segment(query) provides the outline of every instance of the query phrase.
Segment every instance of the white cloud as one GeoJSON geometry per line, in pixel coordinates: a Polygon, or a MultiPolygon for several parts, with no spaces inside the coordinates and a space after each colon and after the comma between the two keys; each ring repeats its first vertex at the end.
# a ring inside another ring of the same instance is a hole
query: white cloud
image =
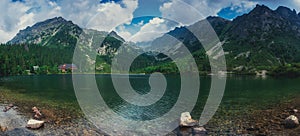
{"type": "Polygon", "coordinates": [[[300,12],[300,0],[293,0],[293,4],[298,12],[300,12]]]}
{"type": "Polygon", "coordinates": [[[127,40],[137,42],[146,42],[154,40],[156,38],[161,36],[165,33],[175,28],[176,24],[176,23],[168,21],[164,19],[156,17],[156,18],[151,19],[148,23],[141,27],[140,31],[139,31],[127,40]]]}
{"type": "Polygon", "coordinates": [[[0,8],[2,10],[0,13],[0,19],[1,17],[0,26],[0,42],[6,41],[10,39],[12,37],[18,32],[18,28],[20,28],[24,27],[25,23],[30,23],[30,20],[28,20],[28,15],[25,14],[26,11],[30,9],[30,8],[20,2],[12,3],[8,1],[2,1],[0,8]]]}
{"type": "Polygon", "coordinates": [[[231,6],[234,8],[239,7],[240,12],[242,12],[254,7],[257,3],[257,2],[250,1],[244,0],[214,0],[182,0],[184,1],[176,0],[170,0],[172,1],[163,4],[160,8],[163,17],[175,20],[184,25],[189,25],[194,23],[209,16],[217,16],[217,13],[223,8],[231,6]]]}
{"type": "Polygon", "coordinates": [[[161,12],[164,19],[158,18],[154,18],[148,23],[141,27],[140,31],[133,35],[129,33],[124,29],[117,32],[126,39],[128,39],[134,42],[145,42],[150,41],[161,36],[165,33],[170,31],[170,30],[174,29],[175,25],[167,23],[166,20],[171,20],[176,22],[180,25],[190,25],[196,22],[209,16],[216,16],[219,11],[223,8],[227,7],[232,6],[233,10],[237,10],[237,12],[244,12],[254,7],[257,2],[248,1],[244,0],[233,0],[229,1],[217,0],[172,0],[162,4],[159,9],[161,12]]]}
{"type": "MultiPolygon", "coordinates": [[[[163,17],[169,19],[173,20],[179,23],[184,25],[193,23],[199,20],[204,18],[204,17],[200,12],[190,5],[182,1],[176,0],[172,0],[169,2],[164,3],[160,8],[160,12],[161,11],[163,17]]],[[[205,4],[205,1],[200,1],[195,0],[195,1],[205,4]]]]}
{"type": "Polygon", "coordinates": [[[154,18],[148,22],[153,25],[158,25],[165,22],[165,21],[166,20],[162,19],[155,17],[157,18],[154,18]]]}
{"type": "Polygon", "coordinates": [[[125,7],[123,7],[119,4],[112,2],[110,3],[100,4],[97,10],[97,12],[95,16],[89,21],[87,27],[92,28],[99,30],[103,30],[108,31],[114,30],[114,28],[121,24],[125,23],[129,24],[133,18],[133,13],[137,7],[138,6],[138,2],[137,1],[125,0],[127,1],[123,1],[123,5],[124,3],[125,7]]]}
{"type": "Polygon", "coordinates": [[[0,42],[6,42],[11,39],[12,39],[13,35],[14,37],[18,31],[24,29],[28,26],[30,26],[37,22],[50,18],[57,16],[60,16],[60,7],[54,3],[53,2],[41,1],[34,1],[28,0],[24,2],[21,2],[2,1],[0,8],[1,9],[0,16],[1,20],[0,25],[0,38],[0,42]]]}
{"type": "Polygon", "coordinates": [[[175,26],[184,25],[190,25],[194,23],[211,15],[216,15],[221,9],[225,7],[232,6],[235,8],[239,7],[238,10],[242,10],[240,12],[249,8],[253,8],[255,6],[256,2],[243,1],[237,0],[226,2],[218,0],[183,0],[185,1],[177,0],[172,0],[162,4],[159,9],[161,12],[164,19],[158,18],[154,18],[148,23],[141,27],[140,31],[133,35],[131,35],[124,29],[117,32],[126,39],[128,39],[134,42],[147,42],[152,40],[161,36],[165,33],[175,28],[175,26]],[[166,22],[166,20],[171,20],[176,22],[176,25],[166,22]]]}
{"type": "Polygon", "coordinates": [[[62,16],[68,20],[72,20],[76,24],[82,27],[90,27],[98,30],[105,31],[111,30],[114,26],[118,25],[124,21],[130,21],[133,17],[133,11],[137,8],[138,4],[138,0],[126,0],[122,2],[122,7],[120,3],[111,2],[105,3],[99,3],[99,0],[64,0],[55,2],[47,0],[42,1],[38,0],[25,0],[25,2],[13,2],[6,0],[8,1],[1,1],[0,8],[0,42],[6,42],[14,37],[18,31],[24,29],[28,26],[31,26],[36,23],[44,20],[58,16],[62,16]]]}
{"type": "Polygon", "coordinates": [[[130,38],[132,35],[129,31],[128,33],[128,29],[127,31],[124,25],[121,25],[117,27],[117,31],[118,35],[119,35],[126,40],[130,38]]]}
{"type": "Polygon", "coordinates": [[[136,24],[132,24],[136,27],[140,27],[144,25],[144,20],[143,20],[138,23],[136,24]]]}
{"type": "Polygon", "coordinates": [[[244,13],[254,8],[257,3],[255,2],[247,1],[249,2],[243,2],[242,0],[242,2],[234,4],[233,6],[232,4],[231,10],[236,11],[238,13],[244,13]]]}

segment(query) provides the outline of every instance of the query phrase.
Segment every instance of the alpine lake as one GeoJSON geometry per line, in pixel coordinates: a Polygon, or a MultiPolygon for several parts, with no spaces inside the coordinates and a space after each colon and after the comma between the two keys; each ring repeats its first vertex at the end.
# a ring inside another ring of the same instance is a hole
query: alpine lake
{"type": "MultiPolygon", "coordinates": [[[[300,94],[300,78],[283,78],[248,76],[243,76],[233,75],[227,77],[225,91],[220,106],[212,119],[206,126],[210,134],[235,134],[240,131],[251,128],[251,126],[235,126],[239,120],[243,124],[252,123],[242,121],[251,119],[256,115],[257,111],[265,111],[276,108],[280,104],[289,102],[300,94]]],[[[59,75],[40,75],[22,76],[0,77],[0,85],[2,96],[1,103],[14,103],[19,106],[20,110],[30,110],[31,106],[38,106],[42,108],[63,109],[65,114],[68,114],[68,118],[84,118],[77,101],[72,81],[72,75],[64,74],[59,75]],[[72,116],[75,114],[79,116],[72,116]]],[[[167,86],[163,97],[156,103],[152,105],[142,107],[130,104],[122,99],[115,90],[112,82],[111,75],[107,74],[97,74],[95,77],[101,96],[108,106],[116,113],[121,116],[135,120],[150,120],[161,116],[168,112],[173,107],[177,100],[180,93],[184,93],[185,90],[180,90],[180,83],[181,79],[179,75],[165,75],[167,86]]],[[[200,76],[200,88],[197,102],[194,108],[191,112],[193,119],[199,120],[201,114],[209,93],[211,85],[211,76],[200,76]]],[[[130,82],[135,91],[141,94],[145,94],[150,90],[149,79],[149,75],[130,75],[130,82]]],[[[126,75],[120,75],[121,78],[126,75]]],[[[181,116],[179,112],[178,118],[181,116]]]]}

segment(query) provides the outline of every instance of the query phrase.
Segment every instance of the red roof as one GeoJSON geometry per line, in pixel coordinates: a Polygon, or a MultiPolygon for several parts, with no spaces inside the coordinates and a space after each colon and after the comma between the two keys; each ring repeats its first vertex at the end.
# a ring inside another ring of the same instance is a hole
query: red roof
{"type": "Polygon", "coordinates": [[[59,68],[60,69],[73,69],[71,70],[77,69],[77,66],[74,64],[62,64],[64,65],[60,65],[59,68]]]}

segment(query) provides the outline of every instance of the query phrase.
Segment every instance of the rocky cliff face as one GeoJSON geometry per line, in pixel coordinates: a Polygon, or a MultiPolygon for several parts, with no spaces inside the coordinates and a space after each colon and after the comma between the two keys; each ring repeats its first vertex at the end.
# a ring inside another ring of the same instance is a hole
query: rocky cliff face
{"type": "Polygon", "coordinates": [[[291,9],[284,7],[279,7],[275,10],[272,10],[267,7],[263,5],[257,5],[252,11],[247,14],[240,16],[235,19],[223,30],[223,34],[219,36],[225,40],[226,40],[228,44],[224,44],[224,49],[230,52],[234,52],[233,57],[241,53],[249,51],[251,52],[248,58],[248,62],[252,65],[274,65],[299,61],[300,59],[299,52],[300,54],[300,27],[299,23],[300,19],[295,10],[293,12],[291,9]]]}
{"type": "Polygon", "coordinates": [[[226,36],[224,34],[224,37],[233,38],[233,37],[243,39],[247,38],[247,39],[251,38],[251,40],[262,40],[275,33],[279,33],[282,35],[286,35],[287,33],[291,33],[296,34],[299,39],[300,35],[300,27],[299,23],[300,19],[295,10],[293,11],[288,8],[284,7],[278,7],[278,9],[274,11],[263,5],[262,6],[258,5],[249,13],[241,16],[240,16],[233,20],[229,27],[227,31],[226,36]]]}
{"type": "MultiPolygon", "coordinates": [[[[275,11],[263,5],[257,5],[254,9],[247,14],[238,17],[231,21],[218,17],[208,17],[207,20],[212,26],[219,37],[226,55],[227,65],[233,69],[247,67],[270,66],[278,65],[300,61],[300,16],[297,12],[286,7],[280,6],[275,11]]],[[[79,37],[85,30],[74,24],[60,17],[56,17],[36,24],[20,31],[11,41],[7,42],[11,44],[30,43],[40,44],[41,46],[58,47],[71,47],[75,46],[79,37]]],[[[168,60],[164,54],[163,57],[158,57],[160,54],[155,53],[155,50],[167,50],[172,53],[177,53],[180,48],[178,45],[178,41],[182,42],[200,63],[205,57],[206,54],[198,40],[187,28],[195,28],[200,21],[192,25],[177,28],[156,39],[151,42],[152,46],[145,48],[153,52],[148,54],[148,56],[156,57],[164,60],[168,60]]],[[[97,54],[104,56],[106,55],[111,56],[115,55],[117,50],[125,41],[122,37],[118,36],[116,32],[101,32],[93,30],[97,36],[95,36],[91,47],[99,53],[97,54]],[[104,42],[100,45],[101,38],[105,38],[104,42]]],[[[203,32],[203,28],[196,28],[203,32]]],[[[139,51],[138,47],[132,47],[132,49],[137,48],[139,51]]]]}
{"type": "MultiPolygon", "coordinates": [[[[226,57],[228,65],[234,68],[236,67],[255,66],[271,66],[286,63],[300,61],[300,36],[300,17],[295,10],[292,10],[286,7],[278,7],[275,11],[263,5],[257,5],[254,9],[247,14],[238,17],[231,21],[218,17],[208,17],[207,20],[212,26],[219,37],[221,42],[223,42],[223,48],[226,53],[226,57]]],[[[172,36],[186,45],[192,53],[203,49],[200,42],[197,39],[187,28],[193,28],[201,21],[189,26],[177,28],[176,29],[159,38],[155,39],[152,43],[154,49],[166,46],[171,47],[170,36],[172,36]]],[[[171,52],[176,52],[176,48],[174,44],[175,49],[171,52]]]]}
{"type": "Polygon", "coordinates": [[[18,34],[14,38],[7,43],[12,44],[37,44],[43,46],[47,46],[51,48],[62,48],[66,47],[69,48],[73,48],[76,46],[78,39],[83,40],[79,38],[84,33],[88,32],[89,34],[93,34],[95,38],[91,41],[92,43],[87,43],[86,47],[91,48],[97,52],[101,55],[114,55],[117,49],[125,40],[121,37],[114,31],[110,32],[99,31],[93,30],[83,29],[78,26],[71,21],[68,21],[61,17],[54,17],[56,18],[49,19],[38,23],[23,30],[20,30],[18,34]],[[103,41],[102,45],[99,41],[103,41]],[[93,46],[87,46],[90,44],[93,46]]]}
{"type": "Polygon", "coordinates": [[[66,20],[61,17],[54,17],[56,18],[49,19],[45,21],[41,22],[38,23],[32,26],[20,31],[13,39],[8,42],[10,44],[15,44],[28,43],[39,44],[43,46],[52,46],[50,47],[57,46],[74,46],[76,43],[76,39],[78,38],[82,31],[82,29],[78,26],[69,21],[66,20]]]}

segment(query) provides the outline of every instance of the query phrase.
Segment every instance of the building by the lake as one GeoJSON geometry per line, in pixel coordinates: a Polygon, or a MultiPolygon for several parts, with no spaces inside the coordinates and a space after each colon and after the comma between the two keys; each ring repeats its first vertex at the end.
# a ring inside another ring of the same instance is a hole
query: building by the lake
{"type": "Polygon", "coordinates": [[[58,67],[59,69],[62,73],[66,73],[68,71],[74,72],[73,71],[78,69],[76,65],[74,64],[63,64],[58,67]]]}

